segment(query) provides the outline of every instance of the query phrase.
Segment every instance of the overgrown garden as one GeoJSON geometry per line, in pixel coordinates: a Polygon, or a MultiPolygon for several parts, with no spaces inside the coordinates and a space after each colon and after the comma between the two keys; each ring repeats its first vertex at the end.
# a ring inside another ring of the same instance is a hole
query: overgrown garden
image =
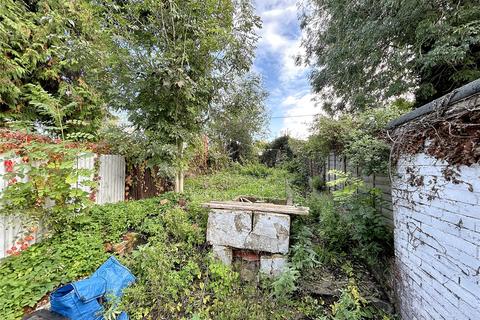
{"type": "MultiPolygon", "coordinates": [[[[291,319],[297,317],[320,319],[382,318],[386,314],[368,299],[385,299],[381,292],[360,289],[366,274],[352,254],[356,252],[363,258],[387,249],[382,245],[387,233],[372,220],[362,226],[355,223],[356,228],[351,230],[355,216],[348,220],[340,219],[338,208],[355,202],[349,196],[338,202],[328,196],[304,199],[297,195],[295,200],[311,206],[311,217],[295,221],[290,268],[277,280],[262,279],[257,283],[241,282],[238,273],[214,260],[205,244],[206,210],[200,207],[201,202],[213,199],[229,199],[242,195],[270,198],[285,198],[285,179],[292,177],[286,170],[269,169],[259,164],[227,169],[218,173],[187,180],[185,194],[167,193],[158,198],[92,207],[88,214],[81,215],[69,222],[68,227],[62,221],[62,230],[18,255],[6,259],[1,263],[0,300],[3,319],[17,319],[40,303],[47,293],[59,285],[88,275],[111,254],[117,254],[138,278],[136,284],[127,290],[120,306],[106,310],[105,318],[112,318],[118,310],[127,310],[132,319],[291,319]],[[307,285],[312,282],[311,276],[317,277],[326,272],[324,268],[332,268],[345,278],[344,286],[338,289],[338,299],[332,296],[325,300],[307,285]],[[135,247],[122,248],[117,245],[129,237],[135,237],[135,247]]],[[[367,199],[357,205],[366,210],[372,210],[367,199]]]]}
{"type": "Polygon", "coordinates": [[[389,121],[480,76],[480,11],[477,1],[342,1],[312,0],[302,2],[300,19],[307,53],[296,62],[310,64],[312,90],[321,96],[323,111],[313,121],[310,137],[304,141],[285,136],[266,142],[267,94],[260,77],[252,68],[261,23],[251,0],[152,0],[140,1],[98,0],[1,0],[0,9],[0,157],[5,170],[0,200],[1,219],[21,219],[23,230],[0,263],[0,319],[18,319],[47,303],[49,293],[63,284],[86,277],[113,254],[138,278],[119,301],[104,303],[104,319],[115,319],[121,309],[134,319],[395,319],[389,277],[392,252],[392,231],[381,215],[382,198],[378,189],[368,189],[360,178],[348,173],[335,171],[336,181],[325,181],[325,161],[331,152],[344,157],[364,175],[390,174],[391,140],[385,126],[389,121]],[[286,199],[310,208],[310,215],[293,219],[288,264],[281,277],[243,281],[238,271],[215,260],[205,238],[208,211],[200,204],[212,200],[233,200],[243,195],[263,199],[286,199]],[[149,199],[104,205],[95,205],[98,162],[93,170],[78,169],[74,164],[79,158],[95,154],[117,154],[125,157],[127,165],[127,198],[134,171],[138,176],[150,175],[159,192],[149,199]]]}

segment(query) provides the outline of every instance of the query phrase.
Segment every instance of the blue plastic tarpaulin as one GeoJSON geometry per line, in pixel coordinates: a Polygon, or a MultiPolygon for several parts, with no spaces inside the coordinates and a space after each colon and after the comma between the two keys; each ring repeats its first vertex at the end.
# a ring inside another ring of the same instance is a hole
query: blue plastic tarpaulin
{"type": "MultiPolygon", "coordinates": [[[[107,300],[114,298],[120,298],[122,295],[122,290],[135,281],[135,278],[128,269],[119,262],[116,258],[112,256],[93,273],[91,277],[63,286],[54,291],[50,296],[51,310],[71,319],[80,320],[101,320],[104,309],[100,302],[101,297],[107,300]]],[[[119,320],[127,320],[128,316],[124,311],[116,318],[119,320]]]]}

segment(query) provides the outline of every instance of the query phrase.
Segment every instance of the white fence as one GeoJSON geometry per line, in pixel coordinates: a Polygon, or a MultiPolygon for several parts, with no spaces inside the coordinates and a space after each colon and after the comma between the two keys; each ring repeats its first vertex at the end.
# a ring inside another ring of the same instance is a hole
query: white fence
{"type": "MultiPolygon", "coordinates": [[[[125,161],[124,157],[116,155],[93,155],[91,156],[79,156],[76,164],[78,169],[94,169],[97,158],[99,162],[98,174],[99,183],[96,195],[96,204],[112,203],[124,201],[125,189],[125,161]]],[[[16,217],[8,216],[3,216],[0,210],[0,259],[6,256],[6,251],[12,247],[18,239],[18,236],[24,231],[20,219],[16,217]]],[[[6,171],[3,160],[0,163],[0,193],[9,183],[1,178],[6,171]]],[[[79,182],[81,188],[88,191],[88,187],[84,186],[79,182]]],[[[38,232],[34,235],[36,240],[40,234],[38,232]]],[[[91,178],[93,180],[93,173],[91,178]]]]}
{"type": "Polygon", "coordinates": [[[113,203],[120,202],[125,200],[125,160],[123,156],[113,155],[102,155],[100,157],[99,176],[100,178],[98,190],[96,198],[96,203],[98,204],[113,203]]]}

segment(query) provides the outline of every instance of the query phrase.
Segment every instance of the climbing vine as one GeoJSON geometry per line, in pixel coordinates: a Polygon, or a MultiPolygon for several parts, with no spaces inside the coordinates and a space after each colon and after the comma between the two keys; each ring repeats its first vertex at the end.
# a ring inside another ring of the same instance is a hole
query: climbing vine
{"type": "MultiPolygon", "coordinates": [[[[3,215],[21,217],[23,226],[22,230],[29,230],[40,224],[50,231],[55,232],[62,229],[77,216],[85,214],[95,199],[96,181],[93,170],[81,168],[78,164],[79,159],[91,157],[107,147],[91,144],[83,144],[51,139],[43,136],[2,130],[0,134],[2,138],[0,145],[0,153],[5,173],[0,176],[7,184],[3,190],[0,200],[3,215]]],[[[24,232],[17,236],[20,247],[28,245],[33,234],[24,232]]],[[[11,248],[13,254],[18,248],[11,248]]]]}
{"type": "Polygon", "coordinates": [[[453,106],[448,106],[449,95],[446,98],[441,101],[437,102],[437,106],[435,111],[427,115],[411,121],[394,130],[390,135],[393,145],[391,157],[394,164],[398,161],[401,155],[413,155],[422,152],[437,159],[446,161],[450,166],[461,165],[465,165],[469,166],[480,162],[480,95],[461,102],[453,106]]]}

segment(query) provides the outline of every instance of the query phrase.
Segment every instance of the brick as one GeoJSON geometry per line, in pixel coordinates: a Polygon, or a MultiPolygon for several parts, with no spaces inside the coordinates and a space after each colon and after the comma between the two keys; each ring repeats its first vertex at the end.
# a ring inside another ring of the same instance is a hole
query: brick
{"type": "Polygon", "coordinates": [[[397,285],[400,289],[398,293],[402,317],[406,319],[480,319],[480,278],[478,274],[480,267],[480,178],[480,165],[464,166],[454,169],[461,175],[457,178],[463,182],[456,184],[446,180],[442,172],[447,163],[422,154],[402,158],[398,164],[398,176],[392,184],[392,197],[395,229],[394,233],[395,255],[398,274],[397,285]],[[411,176],[406,173],[407,167],[413,168],[415,176],[424,176],[424,184],[420,186],[410,186],[406,180],[411,176]]]}

